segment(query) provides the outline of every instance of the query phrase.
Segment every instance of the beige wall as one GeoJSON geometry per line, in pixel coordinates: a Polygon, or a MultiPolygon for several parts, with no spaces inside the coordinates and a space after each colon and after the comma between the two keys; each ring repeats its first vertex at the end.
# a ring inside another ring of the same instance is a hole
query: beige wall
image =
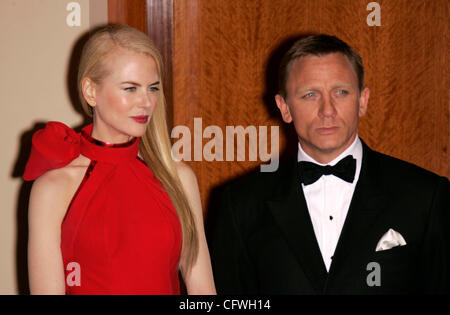
{"type": "Polygon", "coordinates": [[[24,183],[20,177],[26,158],[30,133],[37,123],[43,123],[50,120],[62,121],[70,126],[82,124],[82,118],[71,103],[71,98],[67,83],[69,61],[74,44],[79,37],[94,24],[106,23],[107,19],[107,0],[0,0],[0,133],[1,137],[0,172],[0,198],[2,207],[0,213],[0,294],[15,294],[23,291],[27,276],[22,274],[26,267],[24,249],[26,245],[26,196],[29,192],[29,185],[24,183]],[[67,25],[66,18],[70,13],[65,7],[71,2],[77,2],[81,8],[81,25],[72,27],[67,25]]]}

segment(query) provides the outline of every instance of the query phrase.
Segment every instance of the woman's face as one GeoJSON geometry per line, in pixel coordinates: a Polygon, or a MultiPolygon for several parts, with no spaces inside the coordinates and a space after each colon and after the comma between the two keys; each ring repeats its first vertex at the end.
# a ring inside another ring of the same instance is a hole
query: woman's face
{"type": "Polygon", "coordinates": [[[103,79],[99,85],[92,82],[87,84],[92,85],[91,94],[94,102],[89,102],[94,108],[94,124],[92,134],[93,137],[102,141],[110,143],[120,143],[129,141],[133,137],[139,137],[144,135],[152,114],[155,108],[160,87],[160,80],[156,63],[152,57],[121,48],[117,48],[115,51],[108,55],[103,64],[107,71],[107,75],[103,79]]]}

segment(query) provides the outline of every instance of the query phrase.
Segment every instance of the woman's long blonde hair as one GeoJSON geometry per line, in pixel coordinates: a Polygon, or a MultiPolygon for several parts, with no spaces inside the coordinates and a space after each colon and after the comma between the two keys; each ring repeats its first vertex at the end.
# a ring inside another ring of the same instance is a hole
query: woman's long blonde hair
{"type": "MultiPolygon", "coordinates": [[[[165,97],[161,82],[157,100],[157,104],[145,133],[141,138],[139,151],[146,163],[165,188],[178,215],[181,224],[183,239],[181,257],[184,267],[190,268],[198,255],[198,239],[192,212],[178,175],[175,163],[171,156],[171,144],[167,126],[165,97]]],[[[160,54],[157,49],[147,35],[129,26],[114,24],[110,24],[99,29],[92,34],[83,49],[80,62],[78,76],[78,90],[83,109],[88,115],[92,117],[92,110],[84,98],[81,85],[83,78],[88,77],[98,85],[108,73],[103,61],[108,54],[118,47],[124,48],[137,53],[142,53],[153,58],[157,66],[160,80],[162,83],[162,63],[160,54]]]]}

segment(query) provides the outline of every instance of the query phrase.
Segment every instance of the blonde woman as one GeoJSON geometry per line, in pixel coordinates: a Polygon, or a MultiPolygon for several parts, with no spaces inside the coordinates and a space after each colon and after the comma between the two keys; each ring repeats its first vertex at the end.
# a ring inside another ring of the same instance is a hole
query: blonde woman
{"type": "Polygon", "coordinates": [[[205,239],[199,190],[195,175],[188,166],[171,160],[170,143],[166,123],[165,104],[161,76],[161,59],[157,50],[146,35],[128,26],[109,25],[93,33],[84,47],[80,63],[78,79],[79,94],[85,111],[93,117],[93,123],[77,133],[62,123],[50,122],[33,136],[32,152],[24,174],[24,180],[35,180],[31,193],[29,208],[29,237],[28,254],[30,289],[32,294],[180,294],[179,273],[183,278],[188,294],[215,294],[209,254],[205,239]]]}

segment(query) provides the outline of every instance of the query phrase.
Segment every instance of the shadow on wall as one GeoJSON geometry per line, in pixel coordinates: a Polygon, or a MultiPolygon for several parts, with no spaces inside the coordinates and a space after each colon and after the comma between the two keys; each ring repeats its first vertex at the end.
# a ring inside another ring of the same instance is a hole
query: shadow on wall
{"type": "MultiPolygon", "coordinates": [[[[27,256],[28,228],[28,206],[32,183],[24,181],[20,188],[18,196],[16,214],[17,229],[16,246],[16,276],[18,291],[19,294],[30,294],[28,277],[27,256]]],[[[89,31],[82,35],[75,43],[73,47],[68,68],[66,80],[66,86],[71,103],[76,112],[83,117],[83,122],[79,125],[73,128],[79,133],[82,127],[91,122],[90,118],[84,113],[79,100],[77,86],[77,75],[82,49],[89,37],[89,31]]],[[[45,126],[46,122],[36,122],[34,126],[20,135],[20,141],[19,150],[13,171],[10,178],[21,178],[31,151],[32,137],[35,132],[45,126]]]]}
{"type": "MultiPolygon", "coordinates": [[[[283,121],[275,101],[275,96],[279,90],[278,74],[281,61],[284,55],[297,40],[313,34],[314,33],[305,33],[291,36],[286,38],[277,46],[273,50],[267,59],[265,66],[265,92],[262,98],[263,103],[266,108],[268,115],[272,118],[278,120],[281,131],[280,134],[285,137],[286,144],[282,152],[280,152],[280,161],[288,159],[297,153],[298,143],[297,135],[294,127],[292,123],[288,124],[283,121]]],[[[210,239],[211,231],[213,230],[217,220],[218,212],[222,203],[222,197],[225,187],[244,178],[256,173],[260,172],[260,167],[258,166],[240,175],[230,179],[226,182],[222,184],[212,188],[206,207],[205,229],[206,229],[207,238],[210,239]]]]}
{"type": "Polygon", "coordinates": [[[278,80],[279,68],[283,57],[296,41],[313,34],[314,33],[307,33],[303,34],[299,34],[290,36],[286,38],[277,46],[273,50],[267,59],[265,66],[265,83],[265,92],[262,98],[263,103],[265,106],[269,116],[278,120],[281,131],[280,134],[285,137],[286,144],[283,152],[280,152],[280,159],[285,159],[297,152],[297,145],[298,141],[295,129],[292,123],[288,124],[283,122],[275,101],[275,96],[279,90],[279,84],[278,80]]]}

